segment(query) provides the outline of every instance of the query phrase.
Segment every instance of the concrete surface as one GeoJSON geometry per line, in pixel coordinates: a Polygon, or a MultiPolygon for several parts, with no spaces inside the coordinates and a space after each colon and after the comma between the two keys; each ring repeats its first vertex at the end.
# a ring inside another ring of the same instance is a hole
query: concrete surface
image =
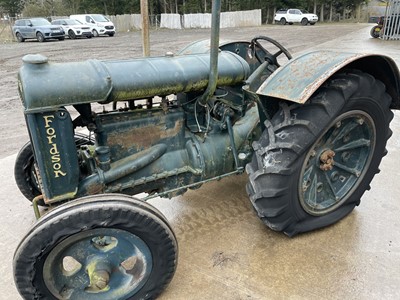
{"type": "MultiPolygon", "coordinates": [[[[399,170],[400,156],[400,113],[396,112],[391,126],[394,133],[388,144],[389,153],[381,164],[381,173],[376,176],[371,185],[371,191],[364,195],[360,206],[351,214],[339,223],[324,229],[290,238],[267,229],[257,217],[249,202],[244,188],[247,180],[245,175],[231,177],[218,182],[210,183],[197,190],[171,200],[157,199],[150,201],[166,215],[175,230],[180,248],[178,267],[174,279],[159,299],[358,299],[400,299],[400,174],[399,170]]],[[[12,257],[17,244],[34,220],[32,208],[18,191],[13,178],[13,165],[16,154],[0,160],[0,193],[2,197],[2,212],[0,234],[1,261],[0,266],[0,299],[19,299],[12,277],[12,257]]],[[[390,54],[400,66],[400,41],[383,41],[369,38],[369,27],[317,47],[321,48],[367,51],[390,54]]]]}

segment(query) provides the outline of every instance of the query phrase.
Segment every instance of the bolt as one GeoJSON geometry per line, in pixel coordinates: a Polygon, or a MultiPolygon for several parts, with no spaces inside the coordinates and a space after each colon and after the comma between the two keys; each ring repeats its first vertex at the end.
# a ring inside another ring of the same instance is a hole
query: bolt
{"type": "Polygon", "coordinates": [[[357,119],[357,123],[360,125],[363,125],[364,123],[364,118],[361,117],[357,119]]]}
{"type": "Polygon", "coordinates": [[[108,272],[104,270],[98,270],[93,272],[91,280],[91,283],[100,290],[102,290],[106,288],[109,282],[110,276],[108,272]]]}
{"type": "Polygon", "coordinates": [[[335,125],[336,128],[339,128],[341,125],[341,121],[338,121],[335,125]]]}
{"type": "Polygon", "coordinates": [[[312,157],[315,157],[316,155],[316,151],[314,150],[313,149],[310,153],[311,158],[312,157]]]}

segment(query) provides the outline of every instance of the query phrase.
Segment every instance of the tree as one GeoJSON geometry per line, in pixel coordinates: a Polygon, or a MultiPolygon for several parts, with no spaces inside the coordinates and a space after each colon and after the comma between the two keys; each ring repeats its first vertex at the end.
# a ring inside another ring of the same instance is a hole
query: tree
{"type": "Polygon", "coordinates": [[[3,11],[9,15],[11,17],[15,17],[19,14],[20,14],[24,7],[24,1],[22,0],[0,0],[0,7],[2,7],[3,11]]]}

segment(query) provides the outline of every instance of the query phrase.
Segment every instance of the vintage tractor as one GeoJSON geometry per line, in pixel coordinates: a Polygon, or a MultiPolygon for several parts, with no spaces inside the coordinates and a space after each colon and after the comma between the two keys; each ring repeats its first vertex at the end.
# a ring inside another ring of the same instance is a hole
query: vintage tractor
{"type": "Polygon", "coordinates": [[[172,229],[163,215],[145,201],[152,197],[172,197],[200,187],[203,183],[246,171],[249,179],[246,189],[258,215],[267,226],[290,236],[332,224],[343,218],[353,210],[376,173],[391,133],[389,124],[393,116],[391,109],[400,109],[398,69],[393,61],[386,56],[316,51],[293,59],[287,50],[274,40],[261,35],[247,42],[219,42],[219,22],[220,0],[214,0],[213,7],[211,41],[196,42],[174,55],[129,60],[52,63],[42,55],[25,55],[19,75],[19,89],[31,141],[21,149],[16,161],[15,176],[19,189],[33,204],[38,220],[19,244],[14,257],[14,278],[20,294],[27,299],[153,299],[167,286],[174,274],[178,258],[177,243],[172,229]],[[38,205],[47,206],[52,210],[43,214],[38,205]],[[132,198],[139,193],[148,193],[145,199],[132,198]],[[273,44],[276,50],[271,52],[267,43],[273,44]],[[289,60],[280,66],[282,56],[289,60]]]}

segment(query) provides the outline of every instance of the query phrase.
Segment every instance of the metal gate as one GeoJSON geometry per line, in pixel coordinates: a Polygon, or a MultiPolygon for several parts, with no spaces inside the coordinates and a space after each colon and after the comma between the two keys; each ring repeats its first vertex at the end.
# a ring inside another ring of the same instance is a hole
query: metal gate
{"type": "Polygon", "coordinates": [[[400,0],[389,0],[388,3],[385,15],[384,24],[384,28],[382,36],[383,39],[388,40],[395,40],[400,39],[400,0]]]}

